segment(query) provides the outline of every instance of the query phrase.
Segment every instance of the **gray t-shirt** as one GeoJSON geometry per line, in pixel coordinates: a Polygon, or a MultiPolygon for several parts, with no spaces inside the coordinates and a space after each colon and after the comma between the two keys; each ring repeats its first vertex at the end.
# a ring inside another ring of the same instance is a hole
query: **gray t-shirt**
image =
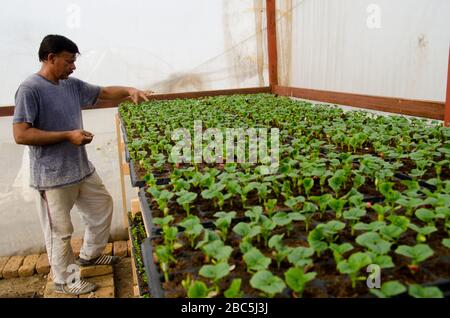
{"type": "MultiPolygon", "coordinates": [[[[95,104],[100,92],[100,87],[92,85],[75,78],[69,78],[65,80],[60,80],[58,85],[37,74],[33,74],[20,85],[15,96],[15,107],[13,123],[26,122],[31,124],[35,128],[46,131],[63,131],[83,129],[82,115],[81,111],[83,107],[95,104]]],[[[79,182],[94,173],[94,167],[87,157],[85,146],[77,146],[66,141],[61,143],[45,146],[30,146],[30,163],[31,175],[30,186],[39,190],[43,190],[65,186],[79,182]]]]}

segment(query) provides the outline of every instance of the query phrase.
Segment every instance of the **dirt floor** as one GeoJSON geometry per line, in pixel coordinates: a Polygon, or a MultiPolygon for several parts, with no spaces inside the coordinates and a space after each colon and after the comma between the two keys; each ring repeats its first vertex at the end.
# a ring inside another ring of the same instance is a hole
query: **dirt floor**
{"type": "MultiPolygon", "coordinates": [[[[0,298],[42,298],[44,293],[45,286],[47,282],[47,275],[33,275],[35,276],[21,278],[7,279],[0,279],[0,298]]],[[[119,264],[114,265],[114,278],[116,298],[134,298],[133,293],[133,279],[131,267],[131,257],[123,258],[119,264]]]]}

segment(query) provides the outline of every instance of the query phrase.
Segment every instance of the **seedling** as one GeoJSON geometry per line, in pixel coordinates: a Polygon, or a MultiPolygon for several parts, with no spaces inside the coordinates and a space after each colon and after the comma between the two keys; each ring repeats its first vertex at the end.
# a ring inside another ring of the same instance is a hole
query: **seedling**
{"type": "Polygon", "coordinates": [[[166,190],[159,191],[156,187],[152,187],[154,188],[149,188],[147,191],[151,194],[156,201],[158,205],[160,210],[163,211],[164,216],[168,215],[169,210],[167,206],[168,202],[174,195],[175,194],[166,190]]]}
{"type": "Polygon", "coordinates": [[[190,214],[190,205],[197,197],[197,193],[190,192],[183,190],[177,193],[178,196],[177,203],[182,206],[185,211],[186,211],[188,217],[190,214]]]}
{"type": "Polygon", "coordinates": [[[283,227],[283,226],[287,226],[287,235],[290,236],[290,232],[292,231],[293,227],[292,222],[295,221],[299,221],[306,220],[306,217],[302,214],[298,212],[289,212],[291,213],[285,212],[278,212],[272,217],[272,221],[278,226],[283,227]]]}
{"type": "Polygon", "coordinates": [[[437,231],[437,228],[434,226],[430,226],[420,227],[412,223],[411,222],[408,226],[409,228],[413,230],[417,233],[416,237],[416,241],[419,243],[423,243],[427,241],[427,236],[431,234],[432,233],[437,231]]]}
{"type": "Polygon", "coordinates": [[[380,221],[384,221],[386,213],[390,211],[391,209],[391,207],[387,206],[383,206],[379,204],[375,204],[370,207],[378,214],[378,220],[380,221]]]}
{"type": "Polygon", "coordinates": [[[243,258],[247,266],[247,271],[250,273],[267,269],[272,261],[271,258],[266,257],[261,253],[259,249],[255,248],[253,248],[243,255],[243,258]]]}
{"type": "Polygon", "coordinates": [[[294,296],[302,297],[306,284],[311,281],[316,277],[317,273],[315,272],[304,273],[302,268],[295,267],[291,267],[288,271],[285,272],[285,280],[288,286],[295,292],[294,296]]]}
{"type": "Polygon", "coordinates": [[[208,288],[204,282],[200,281],[192,281],[188,289],[187,296],[189,298],[208,298],[212,297],[216,294],[215,293],[212,289],[208,288]]]}
{"type": "Polygon", "coordinates": [[[411,259],[411,263],[408,266],[413,273],[418,271],[418,265],[430,257],[434,254],[433,250],[426,244],[418,244],[415,246],[410,246],[402,245],[398,247],[395,251],[395,253],[405,256],[411,259]]]}
{"type": "Polygon", "coordinates": [[[345,211],[344,211],[343,215],[345,219],[349,220],[352,227],[351,230],[351,235],[354,235],[354,227],[353,227],[360,219],[361,218],[366,215],[366,211],[365,209],[357,208],[350,208],[349,210],[345,211]]]}
{"type": "Polygon", "coordinates": [[[300,247],[295,247],[297,248],[292,248],[289,254],[288,255],[288,261],[296,267],[304,268],[305,266],[312,265],[312,259],[310,258],[314,253],[314,249],[312,248],[300,247]]]}
{"type": "Polygon", "coordinates": [[[165,281],[168,282],[169,280],[169,275],[168,273],[170,261],[176,263],[176,259],[173,256],[173,252],[169,246],[165,245],[158,245],[156,249],[156,255],[162,271],[164,276],[165,281]]]}
{"type": "Polygon", "coordinates": [[[353,246],[349,243],[343,243],[339,245],[334,243],[331,243],[329,246],[333,253],[333,255],[336,265],[341,261],[344,259],[343,255],[350,251],[353,250],[353,246]]]}
{"type": "Polygon", "coordinates": [[[220,291],[218,284],[221,279],[229,275],[230,271],[231,269],[232,271],[232,266],[225,262],[221,262],[214,265],[206,265],[202,266],[199,272],[200,275],[202,276],[213,280],[214,286],[217,293],[220,291]]]}
{"type": "Polygon", "coordinates": [[[272,215],[274,211],[274,209],[277,203],[277,199],[270,199],[264,204],[265,210],[264,208],[265,212],[270,216],[268,217],[272,217],[272,215]]]}
{"type": "Polygon", "coordinates": [[[280,234],[282,235],[275,235],[270,238],[269,243],[269,248],[276,249],[272,253],[277,264],[277,267],[280,268],[281,264],[282,261],[291,253],[292,249],[292,248],[283,245],[282,240],[284,236],[284,234],[280,234]]]}
{"type": "Polygon", "coordinates": [[[415,298],[444,298],[442,291],[437,287],[423,287],[417,284],[413,284],[409,286],[408,293],[411,296],[415,298]]]}
{"type": "Polygon", "coordinates": [[[338,263],[337,267],[340,273],[344,274],[348,274],[352,282],[352,287],[355,288],[357,280],[364,280],[367,278],[363,276],[358,276],[361,269],[365,267],[370,264],[371,264],[372,260],[368,253],[358,252],[350,256],[348,260],[343,260],[338,263]]]}
{"type": "Polygon", "coordinates": [[[329,201],[328,206],[329,204],[330,208],[334,210],[336,215],[336,218],[339,219],[341,218],[343,209],[347,201],[344,199],[335,199],[333,198],[329,201]]]}
{"type": "Polygon", "coordinates": [[[253,275],[250,281],[250,285],[254,288],[259,290],[263,292],[267,297],[273,298],[277,294],[283,292],[286,286],[282,279],[278,277],[273,275],[270,271],[262,270],[253,275]]]}
{"type": "Polygon", "coordinates": [[[220,240],[216,240],[202,246],[202,250],[205,254],[206,256],[206,260],[204,261],[208,262],[212,259],[213,264],[214,263],[221,262],[227,262],[233,250],[232,247],[226,245],[220,240]]]}
{"type": "Polygon", "coordinates": [[[203,229],[203,227],[200,223],[199,217],[191,215],[182,220],[179,224],[180,226],[185,228],[185,230],[183,233],[189,240],[192,248],[193,246],[194,248],[195,240],[201,233],[203,229]]]}
{"type": "Polygon", "coordinates": [[[242,237],[243,241],[250,242],[251,242],[252,238],[260,234],[261,232],[261,226],[253,224],[249,224],[244,222],[240,222],[235,226],[233,228],[233,232],[242,237]]]}
{"type": "Polygon", "coordinates": [[[241,298],[245,295],[244,294],[240,289],[242,281],[242,279],[238,278],[235,279],[234,278],[229,288],[224,292],[224,296],[227,298],[241,298]]]}
{"type": "Polygon", "coordinates": [[[330,201],[334,199],[333,198],[331,194],[324,194],[320,196],[311,196],[310,199],[316,203],[319,207],[321,215],[321,219],[327,207],[328,206],[330,201]]]}
{"type": "Polygon", "coordinates": [[[227,237],[229,228],[233,219],[236,217],[236,212],[232,211],[227,213],[222,211],[214,214],[215,217],[217,218],[215,222],[214,221],[215,226],[219,229],[221,236],[222,240],[225,241],[227,237]]]}
{"type": "Polygon", "coordinates": [[[397,281],[390,281],[382,284],[380,289],[372,288],[368,291],[373,294],[379,298],[388,298],[396,296],[403,293],[407,290],[405,286],[397,281]]]}

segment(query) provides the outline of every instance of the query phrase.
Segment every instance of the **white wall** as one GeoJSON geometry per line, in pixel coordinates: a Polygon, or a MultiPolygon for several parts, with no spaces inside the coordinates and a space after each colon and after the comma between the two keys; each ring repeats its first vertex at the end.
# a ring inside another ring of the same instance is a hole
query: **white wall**
{"type": "Polygon", "coordinates": [[[373,95],[439,101],[445,100],[450,34],[450,0],[294,0],[293,4],[292,57],[292,83],[282,83],[298,87],[373,95]]]}

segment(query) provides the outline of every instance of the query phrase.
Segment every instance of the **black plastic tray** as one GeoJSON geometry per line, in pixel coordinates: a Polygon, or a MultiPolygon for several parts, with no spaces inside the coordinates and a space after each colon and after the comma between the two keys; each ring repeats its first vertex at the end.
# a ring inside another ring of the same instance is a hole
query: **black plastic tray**
{"type": "MultiPolygon", "coordinates": [[[[146,181],[144,180],[138,180],[136,175],[135,172],[134,166],[134,162],[131,158],[129,161],[130,178],[132,186],[135,187],[142,188],[146,186],[146,181]]],[[[166,185],[170,183],[170,178],[157,178],[156,176],[156,184],[159,185],[166,185]]]]}
{"type": "MultiPolygon", "coordinates": [[[[152,238],[146,238],[142,244],[142,250],[143,260],[147,275],[148,287],[153,298],[165,298],[165,293],[162,286],[162,282],[163,278],[158,269],[158,264],[154,263],[153,254],[152,238]]],[[[450,279],[439,279],[438,281],[421,284],[424,286],[436,286],[443,292],[444,298],[449,299],[450,297],[450,279]]],[[[394,297],[395,298],[411,298],[407,291],[403,293],[394,297]]],[[[368,294],[359,296],[358,298],[377,298],[373,295],[369,293],[368,294]]],[[[315,279],[314,281],[316,285],[320,285],[324,286],[323,281],[319,279],[315,279]]]]}
{"type": "Polygon", "coordinates": [[[150,294],[152,298],[164,298],[164,292],[161,285],[161,276],[153,259],[153,249],[152,244],[150,238],[146,238],[141,245],[143,262],[146,270],[148,285],[149,291],[150,289],[150,294]]]}

